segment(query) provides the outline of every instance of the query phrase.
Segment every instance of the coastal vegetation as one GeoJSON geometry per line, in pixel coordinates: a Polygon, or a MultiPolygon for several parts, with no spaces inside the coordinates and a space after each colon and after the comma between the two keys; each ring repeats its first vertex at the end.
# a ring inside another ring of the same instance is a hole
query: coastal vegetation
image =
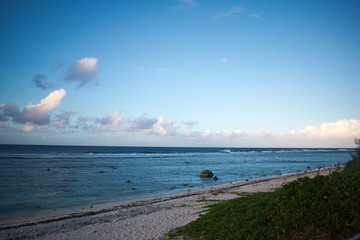
{"type": "Polygon", "coordinates": [[[167,237],[172,238],[182,236],[186,239],[341,239],[348,238],[360,233],[360,139],[355,139],[357,148],[350,161],[346,165],[343,171],[336,171],[328,176],[317,176],[311,179],[307,177],[301,178],[271,192],[260,192],[244,196],[222,203],[211,205],[208,212],[195,221],[182,227],[171,230],[167,233],[167,237]]]}

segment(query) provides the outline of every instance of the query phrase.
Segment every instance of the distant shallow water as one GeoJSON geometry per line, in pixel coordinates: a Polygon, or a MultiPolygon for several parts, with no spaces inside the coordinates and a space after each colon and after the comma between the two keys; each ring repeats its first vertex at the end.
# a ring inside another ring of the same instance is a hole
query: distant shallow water
{"type": "Polygon", "coordinates": [[[335,148],[193,148],[151,147],[98,147],[76,146],[41,146],[19,145],[0,145],[0,216],[35,213],[55,209],[62,209],[138,199],[180,192],[189,189],[199,189],[227,183],[314,169],[321,167],[332,166],[339,163],[343,164],[350,160],[353,149],[335,148]],[[209,169],[218,177],[218,181],[199,177],[199,173],[205,169],[209,169]]]}

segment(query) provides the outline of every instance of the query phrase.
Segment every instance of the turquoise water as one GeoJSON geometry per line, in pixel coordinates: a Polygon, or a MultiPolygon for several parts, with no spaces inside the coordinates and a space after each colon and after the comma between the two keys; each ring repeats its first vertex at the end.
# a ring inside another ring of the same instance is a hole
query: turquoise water
{"type": "Polygon", "coordinates": [[[47,210],[99,204],[104,204],[169,194],[184,191],[188,189],[198,189],[233,182],[301,171],[323,167],[331,166],[339,162],[343,164],[351,159],[350,153],[354,149],[304,149],[274,148],[182,148],[120,147],[90,147],[68,146],[42,146],[0,145],[0,215],[6,215],[36,212],[47,210]],[[215,181],[198,177],[203,169],[210,169],[220,180],[215,181]]]}

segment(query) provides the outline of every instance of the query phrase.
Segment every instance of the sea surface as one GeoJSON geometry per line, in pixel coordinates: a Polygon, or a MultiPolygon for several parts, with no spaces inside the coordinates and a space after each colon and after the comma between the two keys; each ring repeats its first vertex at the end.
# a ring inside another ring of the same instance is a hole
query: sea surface
{"type": "Polygon", "coordinates": [[[79,146],[42,146],[20,145],[0,145],[0,217],[25,214],[34,214],[44,211],[81,207],[89,209],[89,207],[169,194],[189,190],[201,189],[223,184],[296,172],[331,166],[338,163],[343,164],[351,159],[350,153],[355,149],[321,148],[187,148],[163,147],[101,147],[79,146]],[[198,177],[203,169],[209,169],[218,177],[218,181],[198,177]]]}

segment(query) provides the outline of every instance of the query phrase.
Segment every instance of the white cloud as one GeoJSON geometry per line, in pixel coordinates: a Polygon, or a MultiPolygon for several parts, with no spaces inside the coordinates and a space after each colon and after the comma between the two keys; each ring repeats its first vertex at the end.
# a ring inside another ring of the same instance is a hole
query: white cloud
{"type": "Polygon", "coordinates": [[[121,112],[122,111],[116,110],[115,111],[100,118],[95,117],[83,116],[79,116],[77,120],[77,125],[74,126],[75,129],[80,129],[84,130],[89,133],[95,133],[103,131],[110,132],[120,132],[124,130],[124,125],[130,121],[129,118],[125,117],[121,118],[120,116],[121,112]]]}
{"type": "Polygon", "coordinates": [[[64,109],[62,113],[56,116],[56,120],[53,124],[56,128],[63,129],[69,128],[70,126],[70,118],[71,116],[76,114],[75,112],[70,109],[64,109]]]}
{"type": "Polygon", "coordinates": [[[124,136],[126,133],[131,143],[132,136],[135,140],[137,135],[148,135],[162,137],[172,145],[176,145],[179,143],[184,146],[187,145],[202,146],[255,147],[353,147],[353,139],[360,136],[360,120],[352,119],[344,119],[333,122],[325,122],[317,126],[307,126],[302,129],[285,132],[269,132],[261,130],[256,131],[230,130],[229,129],[220,131],[211,129],[203,130],[190,130],[199,123],[195,121],[182,121],[181,123],[188,128],[184,131],[180,130],[175,124],[175,119],[170,120],[166,120],[162,117],[157,117],[151,118],[144,116],[136,118],[132,121],[126,117],[120,117],[121,112],[117,110],[100,118],[79,116],[76,126],[72,125],[70,121],[71,116],[75,114],[71,109],[65,109],[51,121],[50,116],[51,112],[59,106],[61,101],[66,94],[65,89],[60,89],[52,92],[37,104],[29,103],[22,111],[14,104],[0,104],[0,128],[11,130],[8,123],[12,122],[22,124],[24,133],[35,129],[52,127],[62,132],[66,132],[67,129],[86,132],[96,135],[102,132],[113,132],[118,136],[124,136]]]}
{"type": "Polygon", "coordinates": [[[78,129],[82,129],[86,131],[87,132],[93,132],[97,130],[97,126],[94,124],[94,120],[95,118],[87,116],[79,116],[77,120],[77,124],[78,123],[74,128],[78,129]]]}
{"type": "Polygon", "coordinates": [[[101,118],[81,117],[78,118],[78,124],[75,128],[80,128],[90,133],[102,131],[121,132],[130,132],[148,135],[161,136],[171,135],[175,135],[176,128],[174,126],[175,120],[165,120],[161,117],[155,118],[141,117],[137,118],[132,121],[127,117],[121,118],[119,117],[120,111],[116,110],[112,113],[107,115],[101,118]]]}
{"type": "Polygon", "coordinates": [[[40,103],[35,105],[30,102],[23,110],[19,110],[16,104],[1,104],[0,109],[4,113],[0,113],[0,120],[5,121],[9,121],[11,118],[15,123],[25,124],[24,131],[31,131],[37,126],[48,126],[50,123],[50,112],[55,109],[59,105],[62,98],[66,95],[66,91],[63,89],[59,89],[61,90],[56,90],[52,92],[45,98],[40,101],[40,103]]]}
{"type": "Polygon", "coordinates": [[[62,99],[66,94],[66,91],[63,89],[59,89],[61,90],[56,90],[52,92],[45,98],[41,100],[39,104],[34,105],[30,102],[26,107],[15,116],[14,117],[14,121],[20,123],[32,124],[41,125],[46,125],[50,123],[50,117],[49,113],[57,107],[62,99]]]}
{"type": "Polygon", "coordinates": [[[252,18],[262,19],[262,17],[257,13],[253,13],[248,16],[252,18]]]}
{"type": "Polygon", "coordinates": [[[195,131],[191,132],[187,131],[181,133],[180,135],[186,138],[189,137],[194,138],[203,143],[209,143],[209,141],[222,146],[228,144],[228,146],[241,147],[257,146],[262,147],[351,147],[353,143],[353,139],[360,136],[360,120],[352,119],[348,120],[344,119],[335,122],[323,123],[319,126],[307,126],[299,131],[279,132],[267,132],[262,130],[254,131],[227,130],[219,131],[211,130],[195,131]]]}
{"type": "Polygon", "coordinates": [[[66,91],[63,89],[59,89],[61,90],[56,90],[52,92],[45,98],[41,100],[39,104],[34,105],[30,102],[25,108],[23,111],[25,115],[29,114],[30,115],[39,114],[37,115],[42,115],[46,114],[51,111],[59,105],[62,98],[66,95],[66,91]]]}
{"type": "Polygon", "coordinates": [[[197,146],[212,146],[245,147],[352,147],[354,137],[360,137],[360,120],[351,119],[349,120],[345,119],[334,122],[323,123],[319,126],[308,126],[302,129],[296,131],[282,132],[268,132],[263,130],[253,131],[231,130],[230,129],[219,131],[210,129],[204,130],[190,130],[195,125],[199,123],[195,121],[182,121],[181,123],[187,126],[188,130],[182,131],[178,131],[178,127],[175,126],[175,119],[170,120],[166,120],[162,117],[148,118],[150,117],[140,117],[131,121],[127,118],[119,118],[120,111],[114,111],[114,112],[102,118],[95,119],[91,118],[79,118],[82,128],[88,132],[111,131],[120,133],[131,132],[136,134],[166,137],[170,141],[182,142],[183,145],[190,144],[194,144],[197,146]]]}
{"type": "Polygon", "coordinates": [[[143,134],[163,136],[175,134],[175,127],[173,126],[175,122],[175,119],[171,120],[165,120],[161,117],[155,118],[151,118],[141,117],[136,119],[132,122],[131,126],[128,130],[132,132],[135,132],[143,134]]]}
{"type": "Polygon", "coordinates": [[[181,9],[191,8],[200,6],[200,4],[195,0],[178,0],[178,5],[171,7],[171,8],[180,10],[181,9]]]}
{"type": "Polygon", "coordinates": [[[234,17],[238,16],[239,13],[243,13],[247,11],[247,9],[246,8],[242,8],[237,6],[234,6],[227,10],[224,10],[216,15],[215,18],[230,17],[234,17]]]}
{"type": "Polygon", "coordinates": [[[93,57],[86,57],[82,59],[77,61],[73,64],[69,66],[66,72],[65,81],[72,82],[78,82],[78,87],[82,87],[93,81],[97,74],[98,74],[98,70],[97,65],[98,59],[93,57]]]}
{"type": "Polygon", "coordinates": [[[121,112],[118,110],[116,110],[112,113],[107,115],[102,118],[98,119],[97,121],[100,125],[99,129],[103,131],[119,131],[123,130],[123,124],[128,122],[130,120],[127,118],[120,118],[119,116],[121,112]]]}
{"type": "Polygon", "coordinates": [[[348,119],[343,119],[335,122],[324,123],[319,126],[308,126],[301,130],[297,131],[291,131],[290,134],[301,137],[314,138],[322,139],[333,138],[342,139],[360,137],[360,120],[353,119],[347,120],[348,119]]]}
{"type": "Polygon", "coordinates": [[[154,125],[154,124],[158,122],[158,119],[156,118],[151,118],[141,117],[136,119],[132,122],[131,129],[134,130],[146,130],[151,129],[154,125]]]}
{"type": "Polygon", "coordinates": [[[170,120],[165,121],[162,117],[159,117],[157,123],[154,124],[152,133],[156,135],[162,135],[160,136],[170,135],[175,133],[175,129],[173,125],[174,125],[176,119],[170,120]]]}

